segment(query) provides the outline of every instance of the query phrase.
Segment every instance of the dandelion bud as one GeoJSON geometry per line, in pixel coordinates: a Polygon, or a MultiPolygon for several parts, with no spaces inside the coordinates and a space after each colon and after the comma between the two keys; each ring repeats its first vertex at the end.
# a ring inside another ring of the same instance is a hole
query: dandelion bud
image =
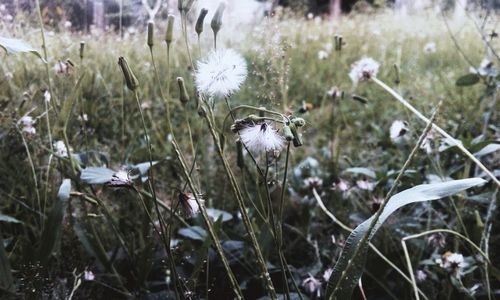
{"type": "Polygon", "coordinates": [[[225,8],[225,3],[223,2],[221,2],[218,7],[211,21],[211,27],[213,31],[215,36],[216,36],[222,25],[222,18],[223,12],[225,8]]]}
{"type": "Polygon", "coordinates": [[[79,55],[81,60],[83,59],[84,55],[85,42],[84,41],[80,41],[80,48],[79,55]]]}
{"type": "Polygon", "coordinates": [[[305,125],[305,120],[302,118],[294,118],[290,121],[297,127],[301,127],[305,125]]]}
{"type": "Polygon", "coordinates": [[[186,104],[189,100],[189,96],[185,85],[184,80],[182,77],[177,77],[177,81],[179,86],[180,98],[180,100],[182,104],[186,104]]]}
{"type": "Polygon", "coordinates": [[[301,137],[298,132],[297,129],[296,125],[292,122],[289,126],[290,129],[292,133],[293,137],[293,143],[295,147],[299,147],[303,145],[303,143],[301,137]]]}
{"type": "Polygon", "coordinates": [[[208,10],[204,8],[202,8],[199,15],[195,26],[195,30],[198,35],[199,36],[203,31],[203,26],[204,20],[208,12],[208,10]]]}
{"type": "Polygon", "coordinates": [[[343,39],[342,35],[336,35],[335,38],[335,50],[337,51],[341,51],[343,44],[343,39]]]}
{"type": "Polygon", "coordinates": [[[283,134],[286,140],[288,141],[292,141],[294,137],[292,132],[290,128],[290,126],[286,125],[284,126],[283,127],[283,134]]]}
{"type": "Polygon", "coordinates": [[[125,58],[123,57],[119,57],[118,63],[120,66],[124,75],[124,78],[127,86],[131,91],[135,91],[139,85],[139,83],[137,79],[130,68],[129,67],[127,62],[125,58]]]}
{"type": "Polygon", "coordinates": [[[173,40],[173,29],[175,17],[173,17],[175,16],[170,14],[167,18],[167,28],[165,38],[165,40],[168,46],[173,40]]]}
{"type": "Polygon", "coordinates": [[[400,77],[399,66],[396,64],[392,65],[394,66],[395,74],[395,78],[394,83],[396,84],[400,84],[400,77]]]}
{"type": "Polygon", "coordinates": [[[154,22],[150,21],[148,22],[147,33],[147,45],[151,48],[153,47],[154,43],[154,22]]]}
{"type": "Polygon", "coordinates": [[[236,141],[237,157],[237,166],[242,169],[244,168],[244,164],[243,149],[243,145],[241,141],[239,140],[236,141]]]}

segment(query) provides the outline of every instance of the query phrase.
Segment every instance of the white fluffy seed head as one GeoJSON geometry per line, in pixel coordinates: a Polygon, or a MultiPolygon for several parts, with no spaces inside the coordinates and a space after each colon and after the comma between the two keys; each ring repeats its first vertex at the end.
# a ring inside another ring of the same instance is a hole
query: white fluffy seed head
{"type": "Polygon", "coordinates": [[[363,58],[353,63],[352,68],[349,74],[349,76],[354,83],[361,81],[367,80],[377,75],[380,64],[372,58],[363,58]]]}
{"type": "Polygon", "coordinates": [[[267,123],[260,124],[253,124],[243,128],[239,131],[241,140],[246,147],[251,151],[255,152],[266,151],[270,151],[281,150],[285,143],[285,139],[273,128],[271,124],[267,123]]]}
{"type": "Polygon", "coordinates": [[[197,68],[195,76],[195,81],[198,91],[211,97],[215,96],[222,97],[227,97],[239,90],[247,75],[247,65],[243,57],[238,53],[231,49],[219,49],[210,53],[206,60],[198,62],[197,68]]]}

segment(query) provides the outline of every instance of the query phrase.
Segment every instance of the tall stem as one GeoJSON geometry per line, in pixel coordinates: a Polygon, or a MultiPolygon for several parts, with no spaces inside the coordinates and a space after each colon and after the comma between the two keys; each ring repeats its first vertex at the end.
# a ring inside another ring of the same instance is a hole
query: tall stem
{"type": "Polygon", "coordinates": [[[394,90],[378,79],[372,76],[371,80],[376,83],[388,92],[397,100],[406,107],[429,126],[430,123],[433,129],[438,132],[443,136],[448,139],[447,141],[455,146],[459,149],[471,160],[480,168],[500,187],[500,182],[491,171],[487,168],[471,153],[457,140],[450,135],[440,127],[434,124],[427,118],[416,109],[406,100],[394,90]]]}

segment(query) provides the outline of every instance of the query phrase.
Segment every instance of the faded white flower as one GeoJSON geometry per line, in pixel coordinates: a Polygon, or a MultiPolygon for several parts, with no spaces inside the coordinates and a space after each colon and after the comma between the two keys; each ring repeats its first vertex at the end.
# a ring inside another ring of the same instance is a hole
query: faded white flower
{"type": "Polygon", "coordinates": [[[345,193],[350,189],[350,185],[348,181],[341,179],[337,182],[334,182],[332,185],[331,189],[337,191],[344,193],[345,193]]]}
{"type": "Polygon", "coordinates": [[[321,296],[321,282],[315,278],[315,277],[310,274],[308,275],[310,276],[303,280],[302,285],[308,294],[312,295],[316,294],[317,298],[321,296]]]}
{"type": "Polygon", "coordinates": [[[484,58],[481,62],[480,66],[477,70],[472,67],[469,68],[469,71],[472,73],[478,74],[482,76],[490,76],[494,77],[498,75],[498,72],[493,62],[486,58],[484,58]]]}
{"type": "MultiPolygon", "coordinates": [[[[179,200],[183,208],[185,213],[188,217],[192,217],[200,212],[200,208],[196,200],[196,199],[192,193],[185,193],[181,192],[179,195],[179,200]]],[[[199,200],[203,202],[204,201],[199,199],[199,200]]]]}
{"type": "Polygon", "coordinates": [[[95,278],[95,276],[93,272],[89,270],[85,270],[84,272],[84,276],[83,277],[85,281],[93,281],[95,278]]]}
{"type": "Polygon", "coordinates": [[[309,177],[305,179],[304,178],[304,183],[305,187],[309,189],[316,188],[316,189],[322,186],[323,182],[324,181],[320,178],[316,176],[312,177],[309,177]]]}
{"type": "Polygon", "coordinates": [[[436,47],[436,43],[434,42],[430,42],[426,44],[425,43],[424,49],[423,49],[425,53],[435,53],[437,49],[436,47]]]}
{"type": "Polygon", "coordinates": [[[124,170],[119,170],[112,175],[111,179],[107,184],[108,186],[117,187],[129,187],[133,185],[133,182],[129,175],[129,172],[128,172],[124,170]]]}
{"type": "Polygon", "coordinates": [[[239,90],[247,75],[247,65],[243,57],[238,53],[231,49],[220,49],[211,52],[206,60],[198,62],[197,69],[195,75],[195,81],[197,89],[202,93],[212,96],[227,97],[239,90]]]}
{"type": "Polygon", "coordinates": [[[338,87],[334,86],[335,87],[329,88],[331,89],[327,91],[327,95],[333,98],[340,98],[342,96],[342,92],[338,87]]]}
{"type": "Polygon", "coordinates": [[[327,268],[324,272],[322,277],[325,282],[328,282],[333,272],[333,268],[327,268]]]}
{"type": "Polygon", "coordinates": [[[69,21],[65,21],[64,23],[64,27],[67,29],[71,28],[72,27],[72,23],[69,21]]]}
{"type": "Polygon", "coordinates": [[[372,58],[363,58],[353,63],[352,68],[349,74],[349,76],[354,83],[356,83],[359,81],[367,80],[377,75],[380,64],[372,58]]]}
{"type": "Polygon", "coordinates": [[[462,254],[458,253],[455,253],[447,252],[441,256],[443,257],[441,258],[436,260],[436,264],[437,263],[443,268],[451,272],[452,272],[458,276],[461,276],[463,273],[463,269],[467,267],[469,265],[468,264],[465,260],[462,254]]]}
{"type": "Polygon", "coordinates": [[[58,74],[63,74],[67,73],[67,69],[68,69],[66,64],[60,61],[54,65],[53,70],[58,74]]]}
{"type": "Polygon", "coordinates": [[[62,140],[57,140],[59,141],[54,142],[54,147],[55,151],[59,156],[63,157],[67,157],[68,155],[68,151],[65,144],[62,140]]]}
{"type": "Polygon", "coordinates": [[[285,139],[273,128],[271,124],[267,123],[263,123],[259,124],[249,124],[238,131],[240,135],[240,138],[244,145],[250,150],[255,152],[281,150],[285,143],[285,139]]]}
{"type": "Polygon", "coordinates": [[[77,121],[83,122],[87,122],[88,120],[88,115],[85,113],[81,115],[78,115],[77,119],[79,120],[77,121]]]}
{"type": "Polygon", "coordinates": [[[391,124],[390,131],[390,138],[394,144],[400,144],[406,140],[408,136],[407,134],[409,131],[408,124],[409,126],[408,122],[400,120],[396,120],[391,124]]]}
{"type": "Polygon", "coordinates": [[[49,91],[50,90],[46,90],[44,93],[44,101],[47,102],[47,103],[51,101],[51,95],[49,91]]]}
{"type": "Polygon", "coordinates": [[[318,53],[318,58],[319,60],[323,60],[327,58],[328,58],[328,52],[324,51],[325,50],[320,50],[318,53]]]}
{"type": "Polygon", "coordinates": [[[427,278],[427,273],[426,273],[422,270],[417,270],[416,273],[416,279],[418,282],[422,282],[426,280],[427,278]]]}
{"type": "Polygon", "coordinates": [[[356,184],[359,189],[370,191],[374,189],[375,185],[376,184],[365,179],[361,179],[356,181],[356,184]]]}
{"type": "Polygon", "coordinates": [[[22,126],[21,131],[25,134],[29,136],[32,136],[36,134],[36,130],[34,126],[35,122],[33,118],[31,116],[27,115],[24,115],[18,122],[18,124],[22,126]]]}

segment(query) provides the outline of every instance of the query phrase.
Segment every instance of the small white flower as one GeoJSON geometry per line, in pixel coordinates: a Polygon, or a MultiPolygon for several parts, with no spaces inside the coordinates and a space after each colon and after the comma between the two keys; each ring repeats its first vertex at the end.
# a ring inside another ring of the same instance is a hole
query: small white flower
{"type": "Polygon", "coordinates": [[[457,269],[462,269],[468,266],[468,265],[465,261],[463,255],[459,253],[453,253],[449,254],[447,252],[444,256],[443,268],[456,270],[457,269]]]}
{"type": "Polygon", "coordinates": [[[46,90],[44,93],[44,102],[45,100],[48,104],[51,100],[51,95],[49,91],[50,90],[46,90]]]}
{"type": "Polygon", "coordinates": [[[427,278],[427,273],[425,273],[425,272],[421,270],[417,270],[416,273],[416,279],[418,282],[422,282],[426,280],[427,278]]]}
{"type": "Polygon", "coordinates": [[[367,80],[377,75],[380,64],[372,58],[364,58],[353,63],[352,68],[349,74],[349,76],[354,83],[356,83],[359,81],[367,80]]]}
{"type": "Polygon", "coordinates": [[[19,120],[19,122],[23,127],[32,127],[34,124],[35,123],[32,117],[28,115],[24,116],[19,120]]]}
{"type": "MultiPolygon", "coordinates": [[[[200,212],[200,208],[196,199],[192,193],[180,193],[179,196],[179,200],[183,208],[185,213],[188,217],[192,217],[200,212]]],[[[202,202],[203,200],[198,199],[202,202]]]]}
{"type": "Polygon", "coordinates": [[[326,52],[330,53],[333,48],[333,44],[330,42],[324,44],[324,49],[325,47],[326,52]]]}
{"type": "Polygon", "coordinates": [[[85,112],[83,115],[78,115],[77,119],[79,120],[77,121],[83,122],[87,122],[88,120],[88,116],[85,112]]]}
{"type": "Polygon", "coordinates": [[[399,144],[401,143],[408,137],[407,134],[409,132],[408,123],[405,121],[400,120],[396,120],[391,124],[390,131],[390,138],[394,144],[399,144]]]}
{"type": "Polygon", "coordinates": [[[318,58],[319,60],[323,60],[327,58],[328,58],[328,52],[324,51],[325,50],[320,50],[318,53],[318,58]]]}
{"type": "Polygon", "coordinates": [[[85,281],[93,281],[95,278],[95,276],[93,272],[89,270],[85,270],[84,272],[84,276],[83,276],[85,281]]]}
{"type": "Polygon", "coordinates": [[[198,91],[207,95],[212,96],[227,97],[239,90],[247,75],[247,65],[243,57],[238,53],[231,49],[219,49],[219,50],[211,52],[206,60],[198,62],[198,67],[195,74],[195,81],[198,91]]]}
{"type": "Polygon", "coordinates": [[[337,182],[334,182],[332,185],[331,189],[345,194],[350,190],[350,185],[348,181],[341,179],[337,182]]]}
{"type": "Polygon", "coordinates": [[[250,124],[238,131],[242,142],[248,149],[255,152],[281,150],[285,143],[285,139],[280,135],[277,132],[270,123],[264,123],[260,124],[250,124]]]}
{"type": "Polygon", "coordinates": [[[327,95],[333,98],[340,98],[342,96],[342,92],[338,87],[334,86],[335,87],[329,88],[331,89],[327,91],[327,95]]]}
{"type": "Polygon", "coordinates": [[[306,291],[308,293],[312,295],[316,293],[317,296],[319,297],[321,293],[320,286],[321,288],[321,282],[314,277],[310,273],[308,277],[302,282],[302,285],[306,291]]]}
{"type": "Polygon", "coordinates": [[[130,177],[128,172],[124,170],[119,170],[113,174],[111,179],[107,184],[108,186],[117,187],[123,187],[132,186],[133,182],[131,178],[130,177]]]}
{"type": "Polygon", "coordinates": [[[360,189],[370,191],[374,189],[375,185],[375,183],[362,179],[364,180],[358,180],[356,183],[357,187],[360,189]]]}
{"type": "Polygon", "coordinates": [[[434,142],[437,138],[438,137],[438,133],[433,129],[431,129],[426,135],[420,146],[420,149],[424,150],[427,154],[431,154],[433,152],[433,148],[434,142]]]}
{"type": "Polygon", "coordinates": [[[333,272],[333,268],[329,268],[325,270],[323,274],[323,280],[326,282],[328,282],[333,272]]]}
{"type": "Polygon", "coordinates": [[[68,151],[65,144],[62,140],[61,140],[54,142],[54,147],[57,154],[62,157],[67,157],[68,155],[68,151]]]}
{"type": "Polygon", "coordinates": [[[53,68],[56,73],[59,74],[65,74],[67,71],[67,65],[64,63],[60,61],[59,62],[55,64],[53,68]]]}
{"type": "Polygon", "coordinates": [[[305,179],[304,178],[304,183],[305,187],[310,189],[315,188],[317,189],[318,188],[322,186],[323,182],[324,181],[320,178],[316,176],[312,177],[309,177],[305,179]]]}
{"type": "Polygon", "coordinates": [[[65,21],[64,23],[64,27],[67,29],[71,28],[72,27],[72,23],[69,21],[65,21]]]}
{"type": "Polygon", "coordinates": [[[494,77],[497,76],[498,72],[495,67],[493,62],[486,58],[484,58],[481,62],[480,66],[477,70],[472,67],[469,68],[470,72],[478,74],[482,76],[490,76],[494,77]]]}
{"type": "Polygon", "coordinates": [[[424,47],[424,52],[427,53],[435,53],[437,49],[436,47],[436,43],[434,42],[431,42],[427,43],[424,47]]]}

